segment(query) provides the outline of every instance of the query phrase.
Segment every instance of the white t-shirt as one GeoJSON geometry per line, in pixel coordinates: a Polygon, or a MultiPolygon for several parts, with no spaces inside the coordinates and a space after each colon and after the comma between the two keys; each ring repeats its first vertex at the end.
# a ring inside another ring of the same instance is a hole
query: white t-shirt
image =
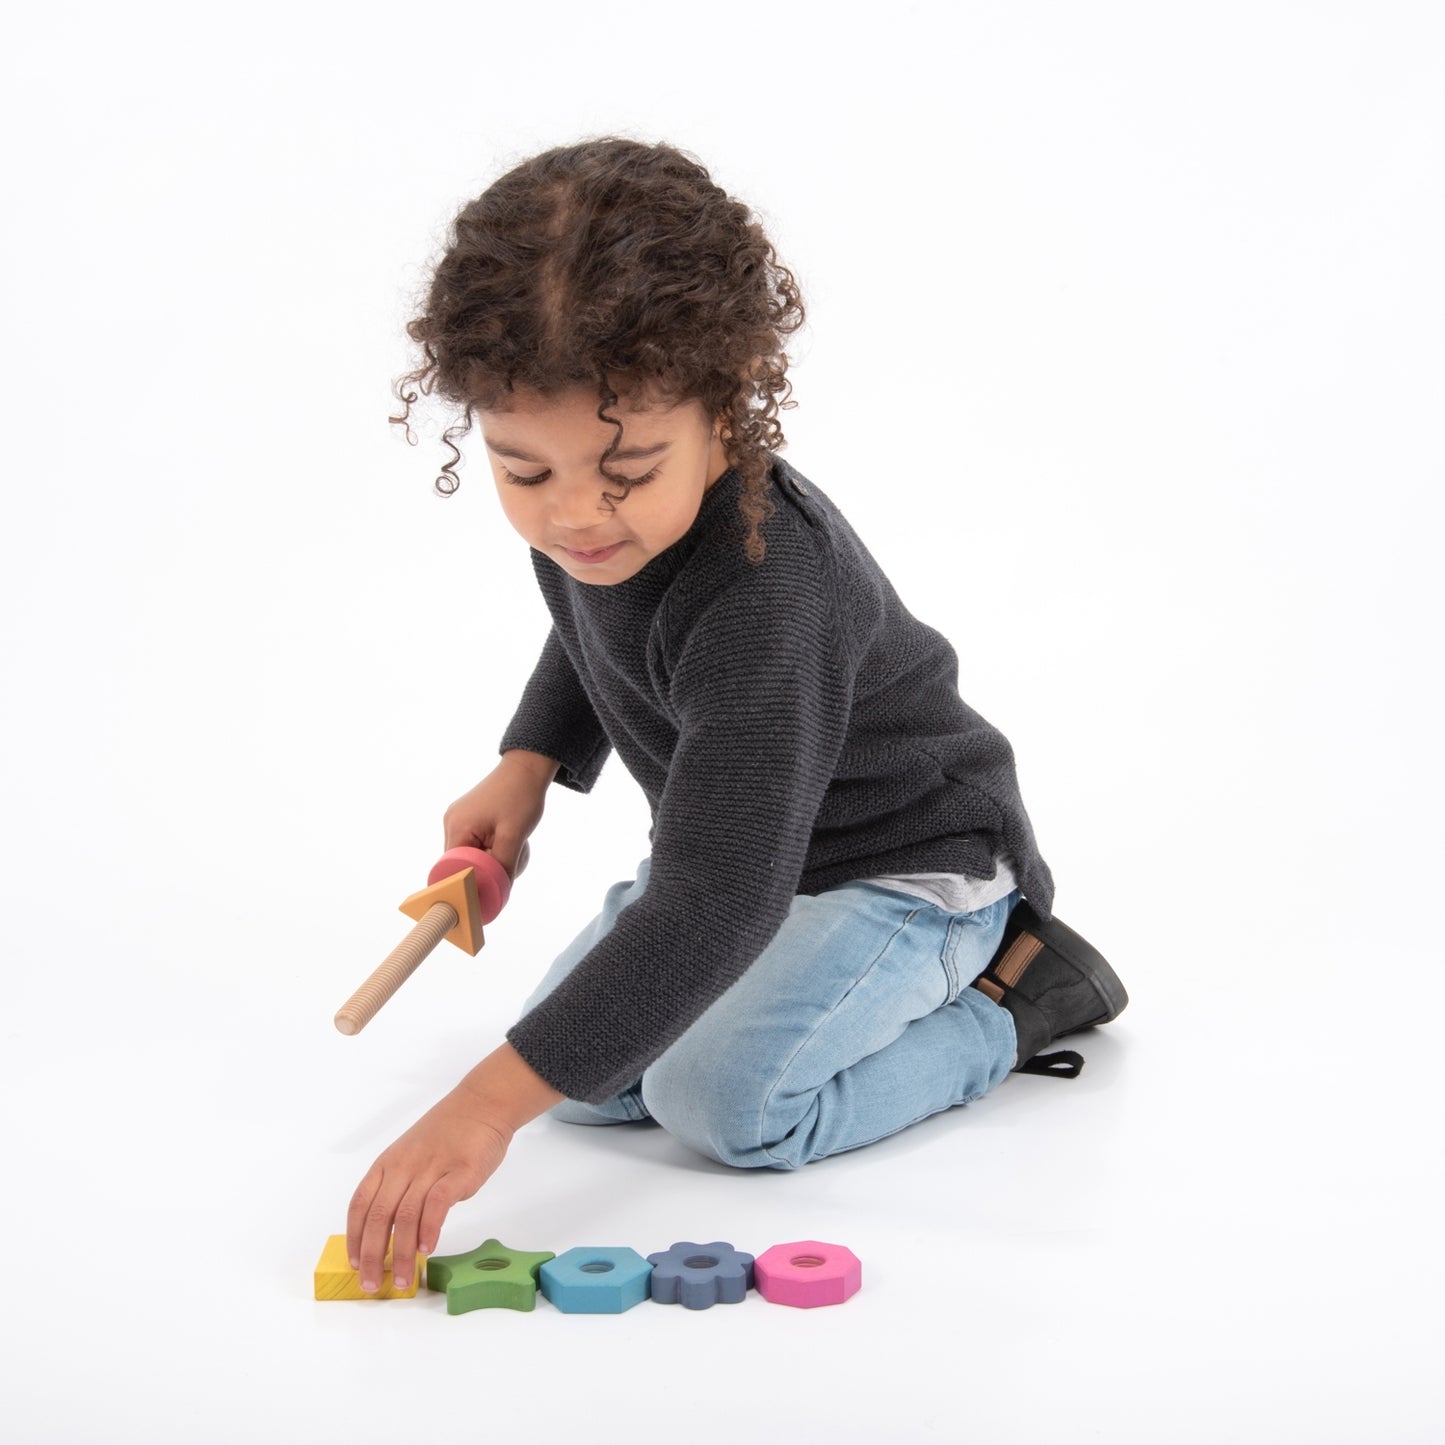
{"type": "Polygon", "coordinates": [[[980,910],[1003,898],[1017,886],[1015,877],[1007,861],[1001,856],[996,861],[996,873],[993,879],[980,879],[958,874],[931,873],[869,878],[866,882],[921,898],[951,913],[966,913],[980,910]]]}

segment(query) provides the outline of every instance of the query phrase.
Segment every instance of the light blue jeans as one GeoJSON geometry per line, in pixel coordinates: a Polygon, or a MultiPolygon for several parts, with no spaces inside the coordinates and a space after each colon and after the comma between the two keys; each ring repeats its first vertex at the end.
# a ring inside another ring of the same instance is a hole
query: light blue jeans
{"type": "MultiPolygon", "coordinates": [[[[788,1169],[873,1142],[941,1110],[968,1103],[997,1085],[1015,1064],[1016,1038],[1011,1015],[970,984],[990,962],[1019,892],[977,912],[953,914],[919,898],[866,883],[852,883],[815,896],[797,896],[778,934],[742,977],[627,1089],[600,1105],[566,1100],[551,1110],[555,1118],[577,1124],[609,1124],[652,1118],[691,1148],[731,1166],[788,1169]]],[[[648,865],[644,861],[635,880],[611,887],[601,912],[556,961],[526,1007],[546,996],[612,926],[620,911],[646,888],[648,865]]]]}

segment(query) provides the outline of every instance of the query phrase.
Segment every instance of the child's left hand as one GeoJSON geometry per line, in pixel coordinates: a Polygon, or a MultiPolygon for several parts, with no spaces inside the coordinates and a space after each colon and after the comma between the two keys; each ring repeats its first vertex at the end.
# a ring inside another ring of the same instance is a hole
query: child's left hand
{"type": "Polygon", "coordinates": [[[348,1257],[366,1293],[379,1289],[388,1240],[392,1240],[395,1288],[409,1289],[416,1252],[434,1253],[445,1217],[453,1205],[474,1195],[501,1164],[516,1129],[563,1098],[532,1071],[509,1044],[504,1044],[377,1158],[351,1199],[347,1224],[348,1257]]]}

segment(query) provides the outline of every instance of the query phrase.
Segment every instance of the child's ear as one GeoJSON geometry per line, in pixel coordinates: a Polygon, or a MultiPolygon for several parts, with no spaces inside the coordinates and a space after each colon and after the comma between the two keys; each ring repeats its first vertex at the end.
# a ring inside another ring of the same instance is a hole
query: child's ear
{"type": "Polygon", "coordinates": [[[724,465],[732,465],[734,461],[731,450],[731,438],[725,415],[719,414],[714,417],[708,445],[710,454],[713,460],[721,459],[724,465]]]}

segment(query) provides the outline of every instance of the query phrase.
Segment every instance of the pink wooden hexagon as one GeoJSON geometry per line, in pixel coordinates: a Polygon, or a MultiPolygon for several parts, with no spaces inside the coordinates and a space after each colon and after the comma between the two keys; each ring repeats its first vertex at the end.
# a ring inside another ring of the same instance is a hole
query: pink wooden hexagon
{"type": "Polygon", "coordinates": [[[758,1257],[755,1263],[755,1282],[758,1293],[771,1302],[805,1308],[843,1303],[861,1288],[861,1263],[848,1247],[810,1240],[774,1245],[758,1257]]]}

